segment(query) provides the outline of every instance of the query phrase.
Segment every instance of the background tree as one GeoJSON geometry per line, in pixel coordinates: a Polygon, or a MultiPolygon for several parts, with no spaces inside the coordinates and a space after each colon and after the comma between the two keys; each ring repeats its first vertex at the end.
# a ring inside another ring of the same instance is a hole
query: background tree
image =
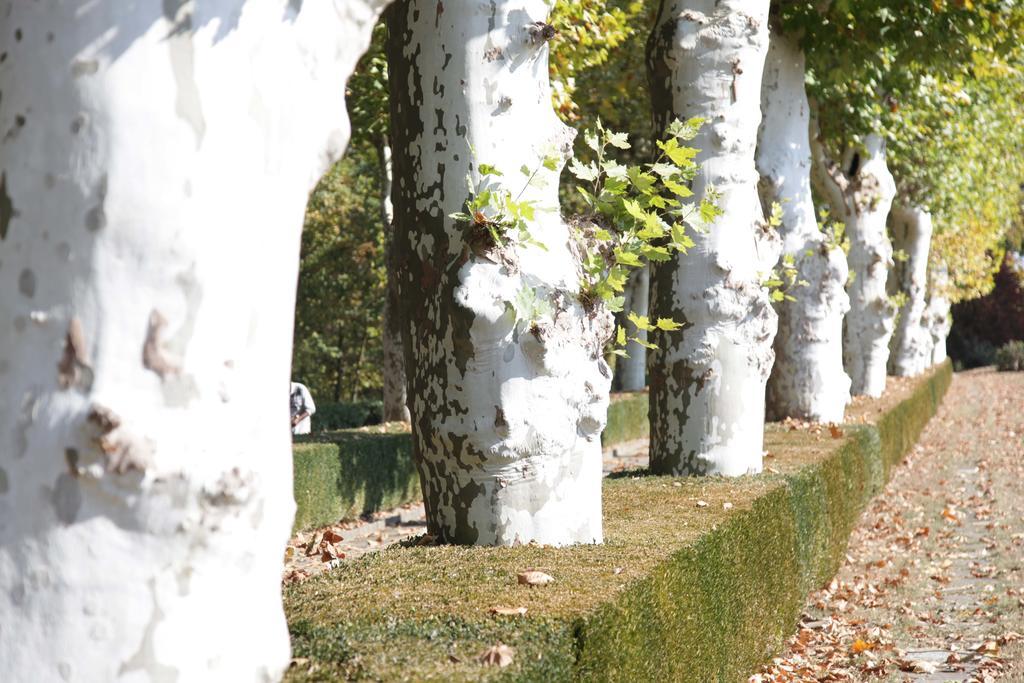
{"type": "Polygon", "coordinates": [[[376,149],[370,146],[363,135],[358,135],[348,154],[321,179],[309,199],[302,237],[302,257],[295,316],[295,341],[293,355],[293,376],[307,385],[318,402],[349,401],[376,396],[382,384],[382,338],[381,319],[386,296],[386,273],[383,254],[385,241],[384,225],[380,219],[381,202],[376,149]]]}

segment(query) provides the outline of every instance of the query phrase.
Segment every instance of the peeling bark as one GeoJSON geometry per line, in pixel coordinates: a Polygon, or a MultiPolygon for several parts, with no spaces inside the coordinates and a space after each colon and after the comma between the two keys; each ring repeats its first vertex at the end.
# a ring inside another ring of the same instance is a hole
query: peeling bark
{"type": "Polygon", "coordinates": [[[394,167],[395,242],[412,419],[414,453],[422,483],[430,533],[447,543],[506,545],[532,541],[557,545],[601,541],[601,431],[605,424],[611,373],[601,354],[613,327],[610,314],[585,311],[576,298],[580,280],[579,260],[569,246],[569,230],[558,215],[558,169],[537,171],[546,186],[525,188],[522,198],[536,202],[536,218],[528,223],[531,235],[548,249],[520,246],[496,250],[472,239],[471,232],[448,216],[462,209],[467,196],[466,177],[484,162],[504,172],[501,182],[514,193],[525,183],[520,167],[537,168],[546,152],[570,155],[574,133],[559,122],[553,110],[548,79],[548,50],[542,25],[550,8],[543,0],[474,2],[451,10],[436,2],[408,0],[394,5],[388,13],[388,52],[394,167]],[[534,321],[517,321],[509,303],[525,288],[552,306],[553,314],[534,321]]]}
{"type": "Polygon", "coordinates": [[[947,266],[940,263],[931,267],[928,288],[927,304],[923,318],[923,324],[929,332],[932,340],[930,361],[932,365],[942,363],[947,359],[946,342],[952,325],[951,312],[951,304],[948,297],[949,279],[947,266]]]}
{"type": "MultiPolygon", "coordinates": [[[[642,391],[646,386],[646,371],[647,349],[631,339],[624,348],[629,357],[619,357],[616,362],[615,375],[613,385],[617,391],[642,391]]],[[[627,324],[625,318],[626,312],[633,312],[643,316],[649,315],[650,268],[645,266],[634,270],[630,275],[624,294],[625,301],[621,324],[627,324]]],[[[635,336],[646,342],[648,336],[646,330],[637,330],[635,336]]]]}
{"type": "Polygon", "coordinates": [[[848,269],[844,252],[837,246],[829,246],[818,225],[812,198],[810,176],[809,107],[805,89],[805,59],[795,39],[772,32],[762,85],[762,120],[758,139],[757,167],[761,177],[759,190],[766,213],[775,202],[782,207],[782,222],[779,231],[783,239],[783,253],[792,257],[800,279],[808,284],[793,288],[789,293],[795,300],[778,302],[779,329],[775,339],[775,362],[767,386],[767,413],[770,419],[780,420],[788,417],[821,422],[841,422],[850,396],[850,380],[843,368],[842,345],[843,316],[849,309],[849,298],[845,291],[848,269]]]}
{"type": "Polygon", "coordinates": [[[847,287],[851,307],[844,320],[844,367],[850,377],[852,395],[881,396],[885,388],[889,343],[895,323],[896,309],[889,299],[886,288],[888,273],[893,264],[892,249],[886,230],[886,222],[896,191],[895,183],[886,163],[884,142],[878,135],[869,135],[861,148],[851,148],[842,167],[829,158],[816,130],[812,134],[812,181],[829,202],[833,218],[845,222],[850,248],[847,259],[852,280],[847,287]]]}
{"type": "Polygon", "coordinates": [[[646,50],[656,128],[662,131],[671,119],[699,116],[707,120],[693,144],[698,150],[699,171],[691,186],[698,200],[712,187],[719,192],[722,215],[702,232],[690,230],[697,245],[652,269],[651,316],[674,318],[685,325],[680,332],[651,335],[659,348],[648,355],[651,396],[651,468],[658,473],[740,475],[761,470],[765,388],[774,357],[772,343],[778,321],[761,280],[779,259],[780,237],[766,224],[758,197],[754,157],[760,114],[761,81],[768,44],[768,0],[667,0],[662,3],[646,50]]]}
{"type": "Polygon", "coordinates": [[[289,662],[289,641],[279,593],[282,558],[294,511],[286,397],[301,224],[308,191],[349,140],[342,85],[364,49],[383,0],[295,3],[288,0],[182,2],[99,0],[87,3],[3,2],[0,38],[0,130],[13,131],[0,142],[0,564],[0,676],[5,680],[173,680],[263,681],[279,679],[289,662]]]}
{"type": "Polygon", "coordinates": [[[918,376],[931,366],[933,345],[931,329],[926,325],[924,320],[927,304],[927,270],[932,230],[931,214],[921,207],[894,205],[890,214],[890,223],[893,247],[903,251],[907,257],[905,261],[895,263],[888,280],[888,289],[890,296],[902,291],[907,297],[899,311],[894,332],[890,344],[890,354],[888,364],[889,373],[895,376],[918,376]]]}

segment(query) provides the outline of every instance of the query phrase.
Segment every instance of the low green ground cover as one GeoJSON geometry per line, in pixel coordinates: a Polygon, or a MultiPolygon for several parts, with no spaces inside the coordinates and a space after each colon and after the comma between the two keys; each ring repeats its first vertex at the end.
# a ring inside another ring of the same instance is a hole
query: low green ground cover
{"type": "Polygon", "coordinates": [[[828,430],[790,430],[778,424],[766,428],[766,473],[731,480],[657,477],[638,471],[607,479],[604,488],[606,544],[562,549],[532,546],[509,548],[415,547],[391,548],[287,589],[285,599],[296,660],[288,680],[544,681],[581,680],[634,681],[638,680],[741,681],[780,648],[794,628],[808,591],[827,582],[837,569],[859,512],[881,487],[934,412],[952,377],[948,363],[920,380],[900,383],[881,401],[857,403],[851,411],[852,423],[834,435],[828,430]],[[514,649],[513,663],[504,668],[480,664],[479,654],[500,641],[514,649]],[[550,585],[533,588],[517,584],[517,572],[537,568],[556,578],[550,585]],[[493,607],[527,608],[524,616],[492,616],[493,607]]]}

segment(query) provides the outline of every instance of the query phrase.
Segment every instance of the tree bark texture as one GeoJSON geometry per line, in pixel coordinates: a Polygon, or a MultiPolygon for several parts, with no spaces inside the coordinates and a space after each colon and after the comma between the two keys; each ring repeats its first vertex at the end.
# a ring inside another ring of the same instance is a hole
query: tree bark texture
{"type": "MultiPolygon", "coordinates": [[[[613,385],[617,391],[642,391],[646,386],[646,364],[647,348],[630,339],[624,347],[628,357],[619,357],[616,362],[615,375],[613,385]]],[[[624,294],[625,301],[621,324],[629,325],[625,317],[630,311],[643,316],[648,315],[649,307],[650,268],[645,266],[634,270],[630,275],[624,294]]],[[[648,336],[646,330],[634,330],[639,339],[646,341],[648,336]]]]}
{"type": "Polygon", "coordinates": [[[930,333],[932,342],[930,364],[935,365],[943,362],[947,359],[946,342],[952,325],[951,312],[951,305],[948,295],[949,281],[948,270],[944,263],[933,264],[929,274],[928,293],[927,304],[923,318],[923,324],[930,333]]]}
{"type": "Polygon", "coordinates": [[[768,44],[768,0],[664,0],[646,49],[656,128],[662,130],[674,118],[701,117],[707,121],[694,141],[699,169],[692,185],[696,200],[715,189],[722,215],[699,230],[689,230],[697,245],[652,269],[651,316],[672,318],[684,324],[682,331],[651,335],[658,349],[649,354],[652,471],[660,473],[740,475],[761,470],[765,389],[774,356],[771,346],[778,322],[762,280],[779,258],[781,240],[765,221],[758,196],[754,158],[760,115],[761,81],[768,44]]]}
{"type": "Polygon", "coordinates": [[[423,0],[407,0],[392,7],[388,16],[388,50],[394,153],[397,270],[401,297],[415,458],[420,472],[430,533],[447,543],[507,545],[530,541],[558,545],[601,541],[601,432],[605,424],[611,373],[601,353],[614,328],[611,314],[586,312],[576,299],[581,275],[579,255],[570,248],[568,227],[558,215],[558,171],[539,166],[544,154],[570,155],[574,133],[559,122],[551,106],[545,24],[549,6],[541,0],[454,4],[423,0]],[[526,247],[513,241],[496,250],[470,239],[472,228],[449,217],[467,200],[467,176],[491,186],[501,186],[535,204],[536,214],[528,223],[530,235],[548,248],[526,247]],[[552,312],[530,321],[518,321],[510,303],[522,292],[551,306],[552,312]],[[480,178],[479,164],[493,164],[504,176],[480,178]],[[521,167],[539,170],[529,187],[521,167]]]}
{"type": "Polygon", "coordinates": [[[890,296],[903,292],[906,297],[898,313],[890,347],[888,366],[889,374],[896,376],[917,376],[931,366],[933,346],[931,329],[926,325],[924,320],[927,304],[927,286],[929,253],[932,233],[932,216],[925,208],[895,204],[889,218],[892,246],[906,254],[906,259],[895,263],[888,280],[888,289],[890,296]]]}
{"type": "Polygon", "coordinates": [[[775,202],[781,205],[783,253],[793,258],[798,278],[808,283],[786,292],[794,298],[775,304],[780,320],[774,346],[776,358],[767,386],[767,414],[770,419],[780,420],[789,417],[820,422],[841,422],[850,397],[850,380],[843,368],[842,345],[843,318],[850,305],[845,289],[848,272],[845,254],[838,245],[829,245],[819,227],[812,198],[810,176],[809,107],[805,89],[805,65],[803,53],[795,39],[772,32],[762,85],[762,119],[758,141],[757,166],[761,178],[760,195],[767,213],[775,202]]]}
{"type": "Polygon", "coordinates": [[[397,421],[410,422],[407,395],[407,387],[400,315],[400,296],[396,272],[394,241],[394,211],[391,197],[393,181],[392,152],[389,140],[385,137],[377,144],[382,180],[381,209],[385,240],[385,258],[387,269],[387,294],[383,311],[382,342],[383,418],[385,422],[397,421]]]}
{"type": "Polygon", "coordinates": [[[817,135],[812,136],[812,179],[829,202],[835,219],[844,221],[850,246],[847,260],[852,278],[847,287],[851,307],[844,321],[844,366],[852,382],[851,394],[878,397],[884,392],[890,339],[894,328],[896,309],[888,297],[886,283],[892,263],[892,247],[887,234],[886,222],[896,191],[895,183],[886,163],[884,142],[880,136],[872,134],[865,139],[863,146],[849,150],[842,168],[828,157],[817,135]]]}
{"type": "Polygon", "coordinates": [[[279,679],[289,662],[289,641],[280,595],[282,559],[294,512],[287,395],[301,226],[308,192],[349,140],[342,86],[365,47],[382,1],[292,2],[287,0],[180,2],[103,0],[81,3],[1,2],[0,130],[0,224],[0,678],[10,681],[263,681],[279,679]]]}

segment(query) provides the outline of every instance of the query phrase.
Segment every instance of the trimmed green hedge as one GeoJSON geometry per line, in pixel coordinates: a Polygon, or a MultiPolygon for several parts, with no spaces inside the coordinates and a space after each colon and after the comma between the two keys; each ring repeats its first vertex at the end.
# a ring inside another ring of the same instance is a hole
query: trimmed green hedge
{"type": "MultiPolygon", "coordinates": [[[[422,496],[417,474],[411,455],[411,441],[408,432],[383,433],[364,430],[335,430],[297,438],[293,449],[294,469],[294,496],[297,503],[295,530],[311,528],[420,500],[422,496]]],[[[605,446],[648,436],[647,393],[638,392],[614,396],[608,412],[608,425],[602,437],[605,446]]],[[[328,404],[327,411],[339,406],[346,419],[356,419],[380,403],[365,402],[361,404],[328,404]]],[[[313,421],[316,427],[323,411],[319,409],[313,421]]]]}
{"type": "Polygon", "coordinates": [[[646,391],[617,394],[613,396],[609,407],[606,427],[602,435],[602,442],[605,447],[632,440],[645,438],[649,437],[649,425],[648,412],[649,404],[648,395],[646,391]]]}
{"type": "Polygon", "coordinates": [[[294,477],[294,495],[297,505],[294,529],[299,530],[324,525],[343,519],[352,519],[362,514],[390,508],[421,498],[418,476],[410,454],[410,435],[406,433],[372,433],[353,430],[318,436],[329,441],[296,443],[293,447],[294,477]]]}
{"type": "Polygon", "coordinates": [[[388,549],[287,589],[285,599],[296,663],[287,680],[559,681],[572,680],[631,681],[643,680],[741,681],[779,649],[796,625],[808,591],[826,583],[840,565],[850,533],[862,509],[882,486],[935,410],[951,379],[948,362],[905,391],[907,396],[882,413],[875,424],[847,426],[842,439],[770,425],[765,433],[774,473],[735,479],[654,477],[635,472],[605,480],[604,495],[606,544],[560,549],[529,546],[510,548],[418,547],[388,549]],[[499,641],[515,649],[513,664],[503,669],[480,665],[478,655],[499,641]],[[534,567],[555,576],[554,584],[533,589],[516,584],[516,573],[534,567]],[[494,606],[527,607],[525,617],[501,617],[488,614],[494,606]]]}
{"type": "Polygon", "coordinates": [[[379,400],[369,400],[350,402],[322,402],[317,404],[317,410],[312,419],[312,430],[316,433],[320,433],[380,424],[383,419],[383,403],[379,400]]]}

